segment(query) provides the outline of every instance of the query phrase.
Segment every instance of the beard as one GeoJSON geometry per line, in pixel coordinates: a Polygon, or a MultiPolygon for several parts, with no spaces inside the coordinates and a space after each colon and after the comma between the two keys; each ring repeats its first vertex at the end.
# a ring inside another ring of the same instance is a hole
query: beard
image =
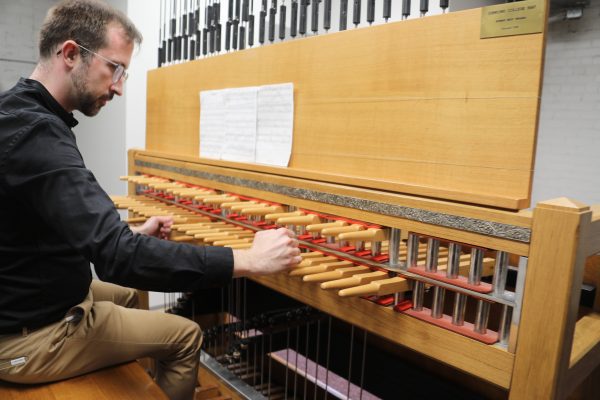
{"type": "Polygon", "coordinates": [[[77,107],[78,110],[88,117],[97,115],[104,104],[113,98],[113,94],[112,93],[99,97],[94,94],[88,89],[87,80],[87,76],[88,66],[84,63],[78,70],[73,72],[72,79],[75,91],[77,107]]]}

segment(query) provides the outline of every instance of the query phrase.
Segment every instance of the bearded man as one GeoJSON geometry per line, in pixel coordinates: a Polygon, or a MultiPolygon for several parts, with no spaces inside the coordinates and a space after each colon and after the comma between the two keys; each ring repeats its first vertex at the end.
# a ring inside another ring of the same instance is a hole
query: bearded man
{"type": "Polygon", "coordinates": [[[0,94],[0,267],[0,380],[22,383],[36,383],[60,380],[112,365],[144,357],[157,359],[156,381],[171,399],[192,399],[197,380],[201,335],[199,327],[192,321],[173,315],[136,309],[137,297],[134,288],[169,292],[190,291],[227,283],[234,277],[285,271],[300,261],[297,241],[288,229],[259,232],[250,250],[234,250],[174,243],[160,239],[169,233],[172,219],[168,217],[152,218],[139,228],[131,229],[121,221],[111,201],[82,161],[72,129],[77,123],[71,111],[78,110],[88,116],[94,116],[116,95],[121,96],[134,46],[141,43],[141,35],[125,15],[98,0],[66,0],[49,10],[40,32],[39,62],[29,79],[21,79],[12,89],[0,94]],[[91,279],[90,261],[102,281],[91,279]]]}

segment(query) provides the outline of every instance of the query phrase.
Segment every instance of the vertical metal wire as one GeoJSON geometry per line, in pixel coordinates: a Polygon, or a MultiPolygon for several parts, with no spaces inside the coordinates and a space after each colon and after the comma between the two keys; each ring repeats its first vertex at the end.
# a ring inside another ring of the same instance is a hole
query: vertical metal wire
{"type": "Polygon", "coordinates": [[[249,359],[249,345],[250,339],[249,334],[247,330],[246,319],[247,321],[247,306],[246,308],[247,300],[247,279],[242,277],[243,281],[243,318],[242,327],[243,337],[246,348],[246,376],[248,375],[249,367],[250,366],[249,359]]]}
{"type": "Polygon", "coordinates": [[[307,397],[307,384],[308,378],[307,380],[308,370],[308,362],[309,348],[310,326],[310,322],[308,322],[306,326],[306,330],[305,351],[305,376],[304,383],[303,398],[306,399],[307,397]]]}
{"type": "Polygon", "coordinates": [[[264,395],[264,353],[265,355],[264,349],[264,345],[265,337],[264,332],[261,336],[261,342],[260,363],[260,393],[264,395]]]}
{"type": "Polygon", "coordinates": [[[255,335],[253,342],[253,373],[252,371],[253,377],[253,387],[256,387],[257,363],[256,365],[257,359],[256,360],[257,346],[257,342],[256,337],[255,335]]]}
{"type": "Polygon", "coordinates": [[[269,335],[269,352],[270,356],[268,358],[268,380],[267,384],[268,384],[267,394],[267,398],[270,398],[271,389],[272,371],[272,342],[273,334],[272,331],[269,335]]]}
{"type": "Polygon", "coordinates": [[[284,371],[285,371],[285,384],[284,388],[285,394],[285,400],[287,400],[288,396],[289,373],[289,357],[290,335],[290,331],[289,324],[286,330],[286,363],[284,371]]]}
{"type": "Polygon", "coordinates": [[[351,325],[351,334],[350,345],[349,358],[348,377],[347,394],[347,398],[350,399],[351,376],[352,370],[353,353],[354,341],[354,329],[355,329],[354,325],[351,325]]]}
{"type": "Polygon", "coordinates": [[[298,363],[299,341],[299,335],[300,331],[299,324],[296,328],[296,341],[295,352],[294,373],[294,383],[293,398],[296,399],[297,391],[297,387],[298,367],[298,363]]]}
{"type": "Polygon", "coordinates": [[[366,361],[367,334],[367,330],[363,330],[364,334],[363,339],[363,345],[362,362],[361,369],[360,382],[360,386],[359,399],[362,399],[363,388],[364,384],[364,373],[366,361]]]}
{"type": "Polygon", "coordinates": [[[315,376],[315,380],[314,391],[313,400],[316,400],[317,396],[318,380],[318,376],[320,361],[319,363],[320,345],[320,337],[321,321],[320,318],[317,322],[317,332],[316,353],[315,361],[316,365],[315,376]]]}
{"type": "Polygon", "coordinates": [[[328,382],[329,368],[330,354],[331,332],[332,318],[333,317],[329,316],[328,321],[328,327],[327,344],[326,367],[325,388],[324,400],[325,399],[327,399],[328,389],[328,382]]]}
{"type": "Polygon", "coordinates": [[[498,333],[500,345],[504,346],[508,346],[510,335],[510,329],[512,320],[513,308],[507,305],[503,305],[503,309],[498,333]]]}
{"type": "MultiPolygon", "coordinates": [[[[221,343],[221,349],[225,349],[225,329],[226,319],[224,319],[220,324],[220,329],[221,331],[220,335],[221,343]]],[[[226,288],[222,288],[224,289],[221,289],[221,315],[225,315],[226,311],[225,304],[225,292],[226,288]]],[[[217,348],[215,348],[215,357],[217,357],[217,348]]]]}

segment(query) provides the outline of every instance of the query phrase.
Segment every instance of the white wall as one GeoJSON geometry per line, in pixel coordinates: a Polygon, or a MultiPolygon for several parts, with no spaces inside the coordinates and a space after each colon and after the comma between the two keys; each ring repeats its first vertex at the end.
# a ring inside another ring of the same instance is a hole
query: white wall
{"type": "Polygon", "coordinates": [[[145,148],[146,108],[146,79],[147,71],[157,67],[157,58],[159,15],[159,0],[129,0],[127,13],[143,36],[143,44],[134,54],[129,71],[129,77],[127,83],[126,107],[127,111],[126,130],[126,148],[145,148]]]}
{"type": "Polygon", "coordinates": [[[561,196],[567,196],[589,204],[600,204],[600,0],[592,0],[590,7],[584,9],[583,18],[576,20],[551,22],[548,30],[543,88],[532,197],[534,202],[561,196]]]}
{"type": "Polygon", "coordinates": [[[0,0],[0,92],[11,89],[20,77],[28,77],[36,65],[38,57],[38,38],[39,29],[48,9],[54,4],[55,0],[23,0],[19,1],[9,0],[0,0]]]}

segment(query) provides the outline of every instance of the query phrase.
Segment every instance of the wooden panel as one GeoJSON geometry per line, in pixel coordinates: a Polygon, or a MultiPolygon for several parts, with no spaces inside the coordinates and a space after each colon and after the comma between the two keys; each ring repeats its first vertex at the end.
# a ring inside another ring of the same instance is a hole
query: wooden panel
{"type": "Polygon", "coordinates": [[[82,400],[88,399],[101,400],[131,400],[148,399],[167,400],[168,398],[146,373],[136,361],[131,363],[105,369],[81,376],[54,383],[38,385],[18,385],[4,382],[0,382],[0,398],[7,400],[82,400]]]}
{"type": "Polygon", "coordinates": [[[512,354],[493,346],[489,346],[466,337],[437,327],[406,315],[397,313],[387,307],[380,306],[360,298],[341,298],[334,292],[321,289],[317,284],[303,282],[299,279],[293,279],[284,274],[252,278],[253,280],[343,320],[358,326],[370,332],[416,351],[504,388],[508,388],[514,359],[512,354]]]}
{"type": "Polygon", "coordinates": [[[150,71],[148,79],[147,148],[184,155],[198,156],[199,91],[287,82],[295,84],[295,115],[293,152],[288,172],[294,176],[323,180],[513,209],[528,207],[535,141],[543,52],[543,34],[538,34],[479,40],[480,8],[465,11],[318,36],[240,51],[150,71]]]}

